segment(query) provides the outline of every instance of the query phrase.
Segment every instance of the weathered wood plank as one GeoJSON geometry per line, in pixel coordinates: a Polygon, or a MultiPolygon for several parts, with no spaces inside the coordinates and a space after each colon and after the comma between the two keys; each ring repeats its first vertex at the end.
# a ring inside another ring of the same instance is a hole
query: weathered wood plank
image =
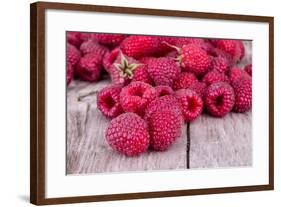
{"type": "Polygon", "coordinates": [[[67,93],[67,161],[67,173],[71,173],[78,172],[82,163],[85,161],[82,156],[85,149],[85,144],[88,141],[86,136],[88,119],[89,117],[89,112],[91,103],[95,103],[95,94],[83,98],[83,101],[79,101],[78,98],[80,96],[86,94],[90,92],[96,92],[105,85],[109,83],[105,81],[96,84],[92,84],[87,82],[79,81],[73,81],[68,88],[67,93]]]}
{"type": "Polygon", "coordinates": [[[109,83],[106,81],[102,81],[97,84],[84,84],[83,82],[75,81],[73,82],[74,87],[68,91],[67,130],[67,174],[82,174],[91,173],[112,172],[133,171],[154,170],[185,169],[187,161],[186,149],[187,145],[186,130],[186,124],[183,128],[182,137],[178,139],[174,145],[167,152],[157,152],[149,151],[137,157],[129,158],[113,151],[106,142],[104,136],[109,120],[104,117],[96,107],[96,96],[95,94],[85,97],[79,103],[77,98],[78,94],[86,94],[90,91],[97,91],[109,83]]]}
{"type": "Polygon", "coordinates": [[[252,119],[252,112],[248,112],[244,114],[231,113],[222,118],[215,118],[204,114],[198,118],[198,119],[191,123],[190,128],[190,168],[204,168],[225,167],[246,166],[250,166],[252,163],[252,133],[251,129],[252,119]]]}

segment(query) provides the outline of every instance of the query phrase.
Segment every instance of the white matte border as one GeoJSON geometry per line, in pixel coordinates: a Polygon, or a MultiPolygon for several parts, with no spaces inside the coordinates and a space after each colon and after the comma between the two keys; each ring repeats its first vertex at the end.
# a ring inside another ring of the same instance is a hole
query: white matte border
{"type": "Polygon", "coordinates": [[[46,10],[46,17],[46,198],[124,193],[192,189],[257,185],[268,184],[268,139],[268,96],[268,70],[269,57],[268,48],[268,23],[241,22],[237,21],[215,20],[173,17],[166,17],[104,13],[51,10],[46,10]],[[253,163],[253,167],[245,168],[196,170],[167,171],[158,171],[135,173],[116,173],[76,176],[66,176],[66,158],[65,154],[66,148],[65,138],[66,130],[65,111],[66,107],[65,98],[65,60],[65,31],[78,31],[120,33],[202,37],[209,37],[243,39],[253,39],[253,66],[254,70],[253,81],[253,163]]]}

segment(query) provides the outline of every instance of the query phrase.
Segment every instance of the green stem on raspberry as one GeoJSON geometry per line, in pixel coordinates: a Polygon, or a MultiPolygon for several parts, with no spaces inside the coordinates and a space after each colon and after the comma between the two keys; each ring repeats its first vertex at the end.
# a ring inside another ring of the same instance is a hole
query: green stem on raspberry
{"type": "Polygon", "coordinates": [[[133,78],[133,71],[142,64],[133,63],[129,64],[128,60],[126,58],[123,54],[122,52],[121,54],[121,63],[116,63],[113,65],[117,68],[116,69],[120,71],[120,76],[123,78],[127,77],[131,79],[133,78]]]}

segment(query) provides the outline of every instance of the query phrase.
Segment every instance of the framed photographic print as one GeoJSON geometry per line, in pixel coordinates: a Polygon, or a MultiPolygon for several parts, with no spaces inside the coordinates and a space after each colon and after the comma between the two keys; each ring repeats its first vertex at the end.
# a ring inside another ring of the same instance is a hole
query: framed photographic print
{"type": "Polygon", "coordinates": [[[274,190],[273,101],[273,17],[179,11],[90,5],[38,2],[31,4],[31,32],[30,36],[31,66],[31,104],[30,108],[31,128],[30,176],[31,202],[36,205],[180,196],[267,190],[274,190]]]}

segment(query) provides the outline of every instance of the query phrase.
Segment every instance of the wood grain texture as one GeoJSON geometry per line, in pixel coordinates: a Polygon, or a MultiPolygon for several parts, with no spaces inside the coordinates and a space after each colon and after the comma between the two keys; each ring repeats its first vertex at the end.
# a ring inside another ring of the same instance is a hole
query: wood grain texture
{"type": "Polygon", "coordinates": [[[249,166],[252,164],[252,135],[251,126],[252,120],[251,111],[244,114],[230,113],[223,118],[217,118],[211,117],[205,114],[202,115],[190,125],[190,168],[207,168],[226,167],[249,166]]]}
{"type": "Polygon", "coordinates": [[[186,169],[187,158],[186,154],[187,140],[186,125],[183,126],[182,131],[182,135],[168,151],[164,152],[159,152],[149,151],[138,157],[129,158],[114,151],[110,148],[106,142],[104,135],[109,122],[96,107],[96,95],[94,92],[92,95],[84,97],[80,102],[77,96],[97,91],[109,83],[108,81],[102,81],[97,84],[88,84],[84,82],[74,81],[69,88],[67,102],[68,107],[67,112],[67,174],[76,174],[110,172],[135,171],[152,170],[185,169],[186,169]]]}

